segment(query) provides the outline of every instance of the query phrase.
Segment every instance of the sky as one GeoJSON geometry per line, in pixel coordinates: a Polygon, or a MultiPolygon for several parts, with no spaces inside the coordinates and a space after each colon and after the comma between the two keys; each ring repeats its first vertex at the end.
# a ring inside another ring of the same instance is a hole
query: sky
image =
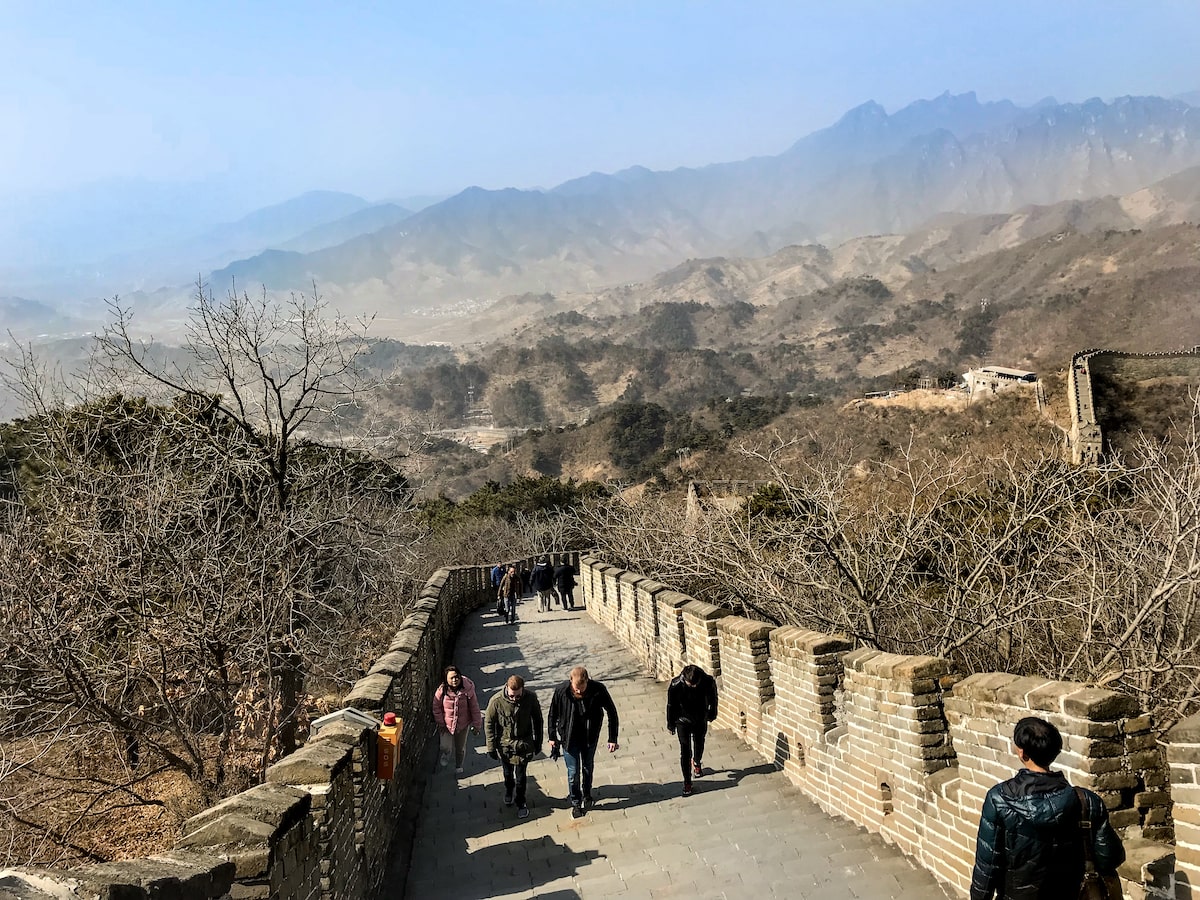
{"type": "Polygon", "coordinates": [[[114,179],[207,183],[238,194],[246,210],[312,189],[344,190],[372,200],[454,192],[472,184],[488,188],[551,186],[573,177],[635,165],[664,169],[775,154],[869,99],[892,111],[916,99],[974,90],[982,100],[1008,98],[1024,105],[1052,95],[1062,102],[1139,93],[1172,96],[1200,89],[1200,3],[1190,2],[1024,2],[801,2],[503,2],[452,3],[272,2],[94,2],[0,0],[0,123],[0,194],[70,190],[114,179]]]}

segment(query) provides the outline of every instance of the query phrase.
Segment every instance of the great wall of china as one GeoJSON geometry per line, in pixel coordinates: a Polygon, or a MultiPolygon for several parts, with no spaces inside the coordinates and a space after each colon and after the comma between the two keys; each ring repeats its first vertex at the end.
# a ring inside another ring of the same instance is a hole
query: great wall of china
{"type": "Polygon", "coordinates": [[[1067,438],[1067,456],[1076,465],[1094,465],[1099,462],[1103,449],[1103,437],[1093,397],[1092,378],[1094,374],[1116,375],[1136,382],[1153,378],[1183,377],[1193,381],[1200,379],[1200,351],[1193,349],[1152,353],[1134,353],[1104,349],[1088,349],[1074,354],[1068,373],[1068,398],[1071,414],[1071,425],[1067,438]]]}
{"type": "MultiPolygon", "coordinates": [[[[589,557],[557,556],[578,565],[588,615],[614,633],[651,675],[664,680],[690,662],[717,674],[723,703],[716,725],[741,737],[827,811],[879,832],[964,897],[969,878],[978,812],[987,788],[1012,774],[1009,736],[1014,721],[1030,712],[1054,720],[1067,740],[1060,764],[1072,781],[1100,792],[1125,838],[1129,858],[1120,871],[1126,898],[1200,898],[1200,715],[1183,721],[1160,744],[1149,721],[1125,695],[1085,685],[994,673],[958,674],[947,660],[855,648],[847,638],[741,618],[644,576],[589,557]]],[[[396,895],[396,879],[402,879],[432,726],[426,702],[462,618],[492,601],[486,567],[457,567],[435,572],[388,649],[345,698],[346,705],[377,719],[392,710],[405,722],[394,780],[375,778],[375,728],[346,721],[325,727],[300,750],[269,768],[267,781],[187,820],[174,850],[159,857],[95,865],[64,873],[6,872],[0,879],[0,895],[39,898],[323,898],[354,900],[396,895]]]]}

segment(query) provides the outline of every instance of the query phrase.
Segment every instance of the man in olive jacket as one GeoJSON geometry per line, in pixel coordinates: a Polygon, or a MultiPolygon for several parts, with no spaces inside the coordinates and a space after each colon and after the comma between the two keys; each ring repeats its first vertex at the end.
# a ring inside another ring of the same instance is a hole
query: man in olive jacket
{"type": "Polygon", "coordinates": [[[1061,900],[1078,897],[1083,880],[1085,860],[1085,841],[1091,841],[1096,869],[1102,874],[1113,874],[1126,856],[1119,837],[1110,824],[1103,801],[1094,792],[1082,790],[1084,803],[1062,774],[1048,769],[1063,747],[1061,734],[1051,723],[1033,716],[1018,721],[1013,734],[1014,751],[1024,766],[1014,777],[993,787],[985,797],[980,824],[970,894],[971,900],[1061,900]]]}
{"type": "Polygon", "coordinates": [[[603,720],[607,714],[608,732],[608,752],[619,750],[618,737],[619,718],[611,696],[603,683],[591,680],[586,668],[578,666],[571,670],[569,678],[556,688],[549,708],[548,729],[552,759],[561,751],[566,765],[572,813],[578,818],[593,802],[592,793],[594,760],[603,720]]]}
{"type": "Polygon", "coordinates": [[[504,802],[507,807],[516,802],[519,818],[528,817],[526,801],[526,783],[527,765],[541,750],[544,720],[538,699],[534,693],[525,690],[523,678],[513,674],[508,679],[504,688],[490,699],[485,715],[485,733],[488,756],[501,762],[505,786],[504,802]]]}

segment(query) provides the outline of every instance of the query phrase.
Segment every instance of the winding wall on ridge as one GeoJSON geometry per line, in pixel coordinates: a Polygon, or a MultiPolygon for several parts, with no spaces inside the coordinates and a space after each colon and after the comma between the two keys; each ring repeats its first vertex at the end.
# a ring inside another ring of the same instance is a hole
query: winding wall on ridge
{"type": "Polygon", "coordinates": [[[1134,353],[1103,349],[1089,349],[1074,354],[1068,374],[1068,396],[1072,421],[1067,441],[1067,449],[1070,461],[1078,465],[1094,465],[1099,463],[1103,448],[1103,438],[1095,407],[1092,386],[1092,373],[1119,374],[1137,380],[1160,377],[1179,377],[1200,378],[1200,352],[1194,349],[1153,353],[1134,353]]]}

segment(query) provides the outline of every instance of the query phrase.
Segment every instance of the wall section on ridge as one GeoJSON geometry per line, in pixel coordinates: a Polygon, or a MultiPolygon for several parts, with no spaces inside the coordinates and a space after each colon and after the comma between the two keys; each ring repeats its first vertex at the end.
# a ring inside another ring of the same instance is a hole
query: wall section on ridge
{"type": "Polygon", "coordinates": [[[428,764],[427,751],[435,732],[428,705],[460,624],[468,613],[495,600],[488,566],[441,568],[427,581],[386,651],[344,698],[344,704],[381,721],[385,712],[395,712],[404,724],[393,780],[376,778],[376,730],[342,721],[327,725],[306,744],[268,769],[266,781],[187,819],[174,849],[158,858],[122,861],[58,872],[0,871],[0,895],[32,899],[70,896],[84,900],[186,897],[190,900],[232,900],[236,898],[287,898],[291,900],[357,900],[401,894],[393,879],[403,877],[422,786],[418,773],[428,764]]]}
{"type": "Polygon", "coordinates": [[[968,892],[980,811],[986,791],[1018,768],[1011,746],[1012,728],[1021,717],[1034,714],[1052,721],[1063,733],[1065,748],[1056,765],[1071,782],[1098,792],[1124,837],[1129,859],[1120,869],[1127,898],[1175,899],[1176,882],[1169,777],[1190,778],[1198,797],[1176,805],[1175,820],[1195,845],[1194,872],[1180,874],[1178,896],[1200,898],[1200,786],[1200,749],[1179,750],[1169,770],[1146,717],[1128,696],[1079,684],[993,673],[962,675],[939,657],[894,655],[856,647],[849,638],[747,619],[586,555],[580,565],[586,610],[626,645],[653,676],[666,681],[686,664],[695,663],[717,676],[720,698],[716,727],[731,731],[784,773],[828,813],[843,816],[883,836],[964,897],[968,892]],[[641,626],[628,599],[628,585],[642,586],[656,606],[656,632],[641,626]],[[1194,894],[1187,893],[1189,876],[1198,884],[1194,894]]]}

